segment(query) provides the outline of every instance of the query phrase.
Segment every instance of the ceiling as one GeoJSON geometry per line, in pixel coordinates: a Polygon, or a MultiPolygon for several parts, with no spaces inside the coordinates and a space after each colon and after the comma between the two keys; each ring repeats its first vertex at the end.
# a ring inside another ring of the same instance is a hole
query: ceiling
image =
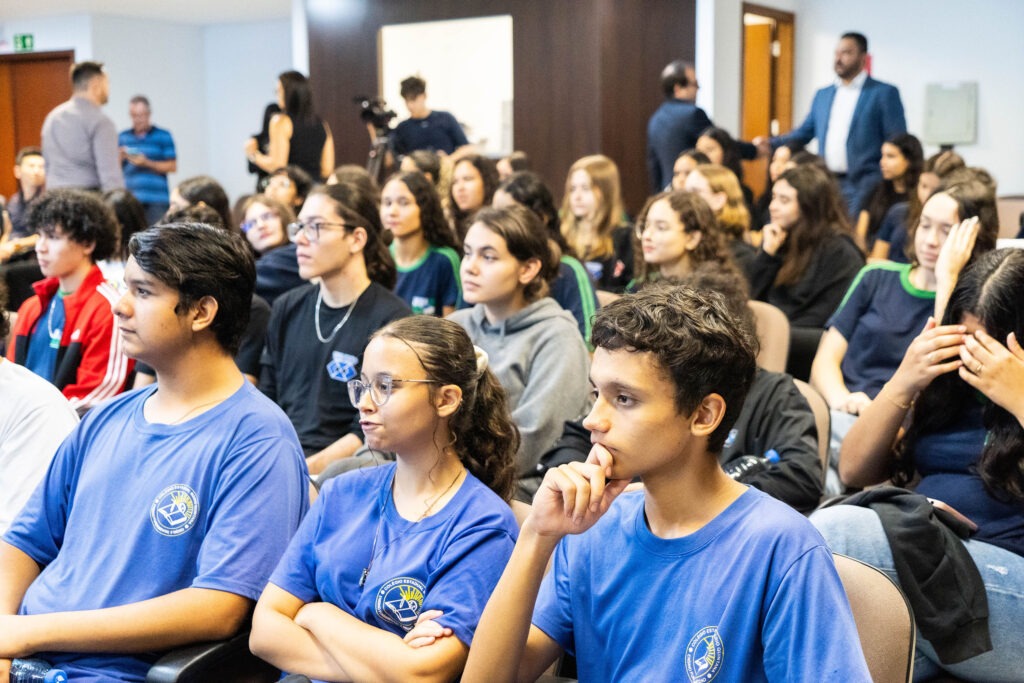
{"type": "Polygon", "coordinates": [[[104,14],[191,24],[212,24],[289,18],[291,14],[291,0],[169,0],[33,0],[29,2],[21,0],[0,0],[0,22],[6,19],[35,18],[73,14],[104,14]]]}

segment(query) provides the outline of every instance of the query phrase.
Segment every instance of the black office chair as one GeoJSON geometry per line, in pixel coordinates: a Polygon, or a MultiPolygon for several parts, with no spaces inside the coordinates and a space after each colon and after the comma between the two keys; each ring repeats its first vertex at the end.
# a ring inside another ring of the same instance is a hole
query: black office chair
{"type": "Polygon", "coordinates": [[[192,645],[170,652],[153,665],[147,673],[146,683],[206,683],[212,681],[220,683],[271,683],[280,679],[280,671],[251,653],[249,649],[249,629],[245,628],[239,635],[225,641],[192,645]]]}

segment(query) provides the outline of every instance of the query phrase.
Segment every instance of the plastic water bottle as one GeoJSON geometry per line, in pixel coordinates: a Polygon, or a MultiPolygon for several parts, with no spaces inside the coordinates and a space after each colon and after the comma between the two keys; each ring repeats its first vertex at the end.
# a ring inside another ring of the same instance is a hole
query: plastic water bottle
{"type": "Polygon", "coordinates": [[[10,669],[10,683],[67,683],[68,679],[67,674],[61,669],[52,668],[50,664],[40,659],[14,659],[10,669]]]}
{"type": "Polygon", "coordinates": [[[729,462],[724,468],[725,472],[732,478],[738,481],[745,481],[757,474],[767,470],[771,464],[780,462],[780,457],[775,449],[769,449],[763,457],[751,455],[744,455],[729,462]]]}

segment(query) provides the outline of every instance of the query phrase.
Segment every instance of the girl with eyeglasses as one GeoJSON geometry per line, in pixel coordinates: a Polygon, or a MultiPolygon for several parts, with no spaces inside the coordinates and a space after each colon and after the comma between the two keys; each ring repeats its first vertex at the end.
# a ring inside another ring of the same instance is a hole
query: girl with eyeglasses
{"type": "Polygon", "coordinates": [[[382,190],[380,214],[383,226],[395,238],[389,250],[396,263],[398,275],[395,293],[409,304],[414,313],[444,317],[454,312],[461,298],[461,285],[459,279],[459,257],[456,251],[456,241],[445,219],[439,198],[433,184],[419,171],[397,173],[389,179],[382,190]]]}
{"type": "Polygon", "coordinates": [[[378,209],[373,199],[353,185],[343,183],[319,188],[308,196],[297,221],[288,225],[289,235],[295,243],[299,275],[306,280],[319,279],[315,286],[300,286],[279,297],[273,305],[262,362],[260,388],[279,404],[292,421],[305,452],[310,473],[319,474],[329,463],[352,455],[363,443],[357,410],[350,401],[345,383],[359,376],[363,353],[371,335],[389,322],[410,314],[407,304],[390,291],[395,282],[395,265],[383,241],[378,209]]]}
{"type": "Polygon", "coordinates": [[[240,211],[242,219],[238,225],[256,254],[256,268],[257,274],[256,293],[270,304],[283,293],[306,282],[299,276],[295,246],[289,239],[286,226],[295,221],[295,215],[289,206],[265,194],[249,196],[243,203],[240,211]]]}
{"type": "Polygon", "coordinates": [[[456,680],[462,671],[479,617],[511,554],[519,530],[508,503],[514,483],[514,457],[520,436],[508,413],[505,392],[488,366],[487,355],[475,350],[466,333],[454,322],[427,316],[415,316],[393,322],[376,333],[366,349],[360,377],[347,382],[369,447],[396,453],[396,462],[346,473],[327,481],[256,605],[250,642],[252,651],[281,669],[324,680],[456,680]]]}
{"type": "Polygon", "coordinates": [[[636,225],[634,249],[638,255],[635,268],[638,277],[627,286],[627,291],[634,292],[651,282],[662,279],[676,279],[685,276],[704,263],[716,263],[720,269],[738,273],[711,208],[703,198],[695,193],[684,191],[673,191],[659,194],[649,199],[640,214],[636,225]]]}
{"type": "Polygon", "coordinates": [[[550,281],[557,272],[558,262],[553,257],[545,230],[536,214],[521,205],[501,209],[487,207],[476,214],[464,240],[461,270],[464,299],[474,307],[457,311],[449,317],[466,329],[472,341],[489,355],[492,368],[508,394],[514,420],[523,438],[517,455],[518,499],[529,501],[540,482],[537,466],[541,455],[560,436],[563,423],[587,412],[589,355],[574,318],[548,295],[550,281]]]}

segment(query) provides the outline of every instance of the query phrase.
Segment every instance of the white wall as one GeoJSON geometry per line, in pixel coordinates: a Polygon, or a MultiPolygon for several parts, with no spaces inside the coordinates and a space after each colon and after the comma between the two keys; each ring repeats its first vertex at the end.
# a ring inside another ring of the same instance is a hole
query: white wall
{"type": "MultiPolygon", "coordinates": [[[[1020,162],[1020,153],[1024,148],[1024,127],[1020,123],[1024,105],[1024,88],[1020,87],[1024,58],[1024,44],[1019,33],[1024,25],[1024,4],[1016,0],[986,0],[966,3],[961,0],[932,0],[926,3],[901,3],[888,0],[861,0],[857,3],[825,3],[801,0],[797,18],[796,103],[809,102],[816,84],[825,84],[831,76],[831,56],[837,37],[846,30],[857,30],[867,35],[873,59],[872,76],[899,86],[910,133],[922,134],[925,117],[925,87],[928,82],[974,81],[978,83],[978,132],[976,144],[956,147],[969,164],[987,168],[999,182],[999,194],[1024,194],[1024,167],[1020,162]]],[[[926,156],[938,148],[926,146],[926,156]]],[[[807,111],[797,104],[797,111],[807,111]]]]}
{"type": "Polygon", "coordinates": [[[292,68],[291,23],[287,20],[238,24],[211,25],[203,29],[205,96],[208,108],[205,112],[205,145],[207,153],[206,172],[222,183],[231,199],[254,191],[255,176],[248,173],[243,144],[248,137],[259,132],[265,107],[275,99],[275,85],[278,74],[292,68]]]}
{"type": "MultiPolygon", "coordinates": [[[[1024,24],[1024,4],[1016,0],[981,0],[969,3],[958,0],[900,3],[889,0],[862,0],[856,3],[826,2],[819,0],[759,0],[759,4],[796,13],[794,117],[798,124],[806,114],[815,90],[833,80],[832,55],[839,35],[851,29],[866,34],[873,57],[873,76],[899,86],[906,113],[909,132],[920,134],[923,129],[925,84],[938,81],[978,81],[978,142],[956,148],[970,164],[986,167],[999,182],[999,194],[1024,194],[1024,167],[1017,161],[1024,144],[1024,128],[1019,124],[1020,112],[1024,112],[1024,88],[1018,87],[1024,63],[1024,46],[1018,33],[1024,24]]],[[[739,127],[739,99],[742,64],[741,0],[698,0],[697,71],[702,87],[698,100],[716,123],[735,132],[739,127]],[[705,92],[713,77],[713,90],[705,92]]],[[[937,148],[925,146],[926,156],[937,148]]]]}
{"type": "Polygon", "coordinates": [[[34,35],[35,51],[53,51],[71,49],[76,50],[76,60],[92,59],[92,21],[88,14],[32,19],[23,18],[15,19],[7,19],[0,21],[0,35],[6,42],[4,52],[13,52],[13,36],[17,34],[29,33],[34,35]]]}
{"type": "Polygon", "coordinates": [[[293,67],[291,22],[287,19],[259,22],[201,25],[94,14],[27,19],[8,19],[0,23],[2,34],[10,43],[15,33],[34,33],[37,51],[75,49],[75,60],[93,59],[104,62],[111,81],[110,101],[105,109],[120,131],[129,127],[128,102],[135,94],[144,94],[152,101],[153,123],[169,130],[174,137],[178,155],[178,172],[170,177],[171,184],[194,175],[209,174],[221,181],[231,198],[253,191],[255,176],[248,174],[243,149],[245,139],[259,130],[265,105],[273,100],[276,75],[293,67]]]}
{"type": "Polygon", "coordinates": [[[390,25],[382,27],[380,39],[382,93],[391,109],[399,115],[395,122],[407,119],[408,112],[400,95],[400,82],[407,77],[416,73],[427,81],[427,103],[430,108],[451,112],[465,128],[468,140],[486,155],[501,156],[512,152],[511,117],[513,92],[512,17],[507,15],[390,25]],[[486,56],[473,59],[470,55],[486,56]],[[424,45],[433,46],[425,51],[424,45]]]}
{"type": "Polygon", "coordinates": [[[130,98],[139,93],[150,98],[153,124],[169,130],[174,137],[178,159],[178,172],[168,177],[172,186],[182,179],[205,172],[208,167],[204,115],[207,105],[203,84],[204,76],[202,27],[194,25],[95,14],[92,18],[94,58],[103,62],[110,79],[110,100],[105,110],[121,131],[131,126],[128,108],[130,98]]]}

